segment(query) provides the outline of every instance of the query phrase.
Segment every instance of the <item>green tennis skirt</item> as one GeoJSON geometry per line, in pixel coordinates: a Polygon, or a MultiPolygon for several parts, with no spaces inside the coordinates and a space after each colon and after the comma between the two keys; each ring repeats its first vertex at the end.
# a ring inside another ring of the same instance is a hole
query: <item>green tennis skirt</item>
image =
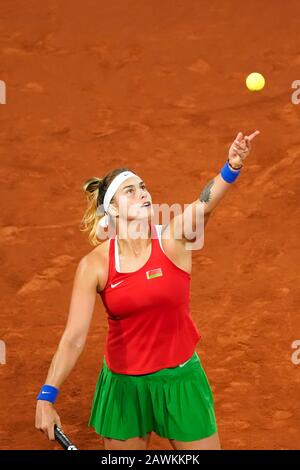
{"type": "Polygon", "coordinates": [[[210,436],[216,432],[217,428],[214,409],[214,402],[210,386],[196,350],[191,358],[186,362],[175,367],[161,369],[153,373],[141,375],[133,375],[114,373],[108,368],[104,356],[103,363],[96,386],[89,423],[100,436],[124,440],[134,437],[144,437],[149,432],[153,431],[159,436],[180,441],[190,441],[202,439],[210,436]]]}

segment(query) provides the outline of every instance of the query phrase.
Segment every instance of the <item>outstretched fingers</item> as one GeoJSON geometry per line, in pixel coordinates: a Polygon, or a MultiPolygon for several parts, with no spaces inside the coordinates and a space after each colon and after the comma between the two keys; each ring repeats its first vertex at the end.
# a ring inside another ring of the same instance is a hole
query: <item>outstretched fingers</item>
{"type": "Polygon", "coordinates": [[[249,135],[250,136],[245,136],[245,140],[249,142],[251,142],[256,136],[260,134],[260,131],[256,130],[256,131],[249,135]]]}
{"type": "Polygon", "coordinates": [[[243,134],[242,132],[238,132],[236,139],[235,137],[235,142],[238,143],[242,141],[243,139],[243,134]]]}

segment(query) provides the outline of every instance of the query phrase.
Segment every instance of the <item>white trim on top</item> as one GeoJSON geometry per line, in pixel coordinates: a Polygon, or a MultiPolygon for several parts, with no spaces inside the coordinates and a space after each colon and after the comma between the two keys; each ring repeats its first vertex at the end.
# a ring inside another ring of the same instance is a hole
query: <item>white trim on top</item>
{"type": "MultiPolygon", "coordinates": [[[[117,235],[115,237],[114,256],[115,254],[115,267],[116,271],[122,274],[120,271],[120,267],[119,250],[118,246],[117,235]]],[[[162,225],[155,225],[155,226],[158,236],[159,243],[162,251],[164,252],[162,245],[161,239],[162,225]]]]}

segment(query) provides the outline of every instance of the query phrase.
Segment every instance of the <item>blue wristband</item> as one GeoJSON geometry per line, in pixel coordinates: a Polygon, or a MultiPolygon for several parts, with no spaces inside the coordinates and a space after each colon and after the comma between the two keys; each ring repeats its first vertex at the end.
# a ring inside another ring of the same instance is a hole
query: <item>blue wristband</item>
{"type": "Polygon", "coordinates": [[[229,183],[233,183],[240,173],[241,170],[235,171],[232,170],[228,164],[228,159],[223,167],[222,166],[221,173],[220,171],[222,177],[225,181],[229,183]]]}
{"type": "Polygon", "coordinates": [[[43,400],[48,401],[52,403],[54,403],[59,392],[59,391],[56,387],[49,385],[45,384],[41,389],[39,395],[37,396],[37,400],[43,400]]]}

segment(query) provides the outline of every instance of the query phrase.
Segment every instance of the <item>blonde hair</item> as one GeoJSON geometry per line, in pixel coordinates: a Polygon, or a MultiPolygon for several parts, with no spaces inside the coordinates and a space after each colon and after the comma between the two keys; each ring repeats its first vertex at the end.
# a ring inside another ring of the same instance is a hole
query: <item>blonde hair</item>
{"type": "Polygon", "coordinates": [[[95,246],[99,244],[96,235],[97,226],[100,219],[102,217],[97,210],[97,203],[99,192],[99,187],[103,180],[97,177],[92,177],[84,182],[83,187],[87,200],[87,207],[83,217],[81,221],[80,228],[81,231],[89,231],[89,240],[91,244],[95,246]]]}
{"type": "MultiPolygon", "coordinates": [[[[80,231],[87,231],[89,240],[92,246],[96,246],[101,243],[97,237],[97,229],[100,219],[104,216],[103,203],[104,196],[108,187],[114,178],[120,173],[124,171],[133,171],[128,168],[117,168],[109,173],[102,179],[98,177],[92,177],[85,181],[82,187],[87,199],[87,207],[80,224],[80,231]]],[[[112,202],[115,200],[112,197],[112,202]]]]}

